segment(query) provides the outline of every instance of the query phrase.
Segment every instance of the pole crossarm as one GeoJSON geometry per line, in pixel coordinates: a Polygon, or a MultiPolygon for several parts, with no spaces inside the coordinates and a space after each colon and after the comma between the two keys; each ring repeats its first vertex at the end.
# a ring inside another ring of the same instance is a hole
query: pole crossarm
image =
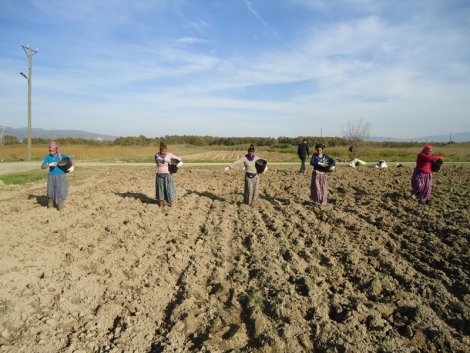
{"type": "Polygon", "coordinates": [[[38,51],[37,49],[35,50],[28,46],[22,45],[22,49],[23,48],[25,52],[28,57],[31,55],[33,55],[39,52],[38,51]]]}

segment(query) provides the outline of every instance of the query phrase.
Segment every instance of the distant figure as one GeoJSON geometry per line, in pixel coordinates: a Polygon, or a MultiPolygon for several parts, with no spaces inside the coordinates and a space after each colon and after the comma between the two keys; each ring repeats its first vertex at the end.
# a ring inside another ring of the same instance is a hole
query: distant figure
{"type": "Polygon", "coordinates": [[[155,156],[156,168],[156,199],[161,209],[164,205],[166,201],[171,208],[173,205],[174,201],[176,198],[176,190],[172,175],[170,172],[170,164],[172,163],[171,159],[175,159],[179,161],[179,164],[183,163],[181,158],[167,151],[167,145],[161,141],[159,151],[155,156]]]}
{"type": "Polygon", "coordinates": [[[355,158],[349,162],[349,166],[355,168],[357,166],[361,166],[366,165],[366,162],[357,158],[355,158]]]}
{"type": "Polygon", "coordinates": [[[59,151],[59,145],[54,141],[49,142],[49,153],[44,157],[41,165],[41,169],[45,169],[49,168],[47,186],[48,208],[56,207],[60,211],[62,211],[64,206],[64,202],[68,195],[68,184],[66,176],[66,173],[74,171],[75,162],[68,155],[59,151]],[[66,158],[70,159],[70,163],[64,167],[58,167],[58,162],[66,158]]]}
{"type": "MultiPolygon", "coordinates": [[[[225,168],[224,170],[227,171],[233,168],[238,167],[244,166],[245,171],[244,186],[244,204],[254,207],[258,201],[259,195],[259,178],[258,171],[256,166],[256,162],[261,159],[255,155],[255,149],[254,145],[250,145],[248,149],[247,154],[242,157],[225,168]]],[[[267,170],[267,166],[265,166],[263,172],[263,173],[267,170]]]]}
{"type": "Polygon", "coordinates": [[[433,146],[429,145],[425,145],[421,152],[417,155],[416,166],[411,180],[412,190],[412,197],[417,199],[421,203],[425,204],[430,202],[430,199],[432,191],[432,169],[431,169],[433,161],[442,160],[446,157],[440,156],[432,156],[431,154],[433,146]]]}
{"type": "Polygon", "coordinates": [[[300,173],[305,173],[306,169],[305,162],[308,156],[309,157],[310,155],[309,144],[308,144],[306,139],[303,139],[302,144],[301,142],[298,146],[298,154],[299,158],[301,161],[300,173]]]}
{"type": "Polygon", "coordinates": [[[315,145],[316,153],[313,154],[310,163],[313,166],[314,170],[312,174],[311,185],[311,201],[316,204],[327,204],[328,198],[328,184],[327,173],[332,171],[335,166],[335,162],[330,156],[323,152],[325,145],[320,143],[315,145]]]}
{"type": "Polygon", "coordinates": [[[373,167],[378,168],[386,168],[388,167],[385,160],[379,160],[377,164],[373,167]]]}

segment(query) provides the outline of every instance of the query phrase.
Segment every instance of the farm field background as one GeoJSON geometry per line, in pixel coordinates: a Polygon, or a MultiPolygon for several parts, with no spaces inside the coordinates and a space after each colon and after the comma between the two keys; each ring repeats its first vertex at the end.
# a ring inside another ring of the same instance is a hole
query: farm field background
{"type": "MultiPolygon", "coordinates": [[[[78,160],[112,162],[154,162],[153,157],[158,150],[158,146],[122,146],[118,145],[102,146],[81,145],[61,145],[61,150],[78,160]]],[[[183,158],[185,162],[205,163],[218,162],[229,162],[239,158],[246,153],[247,146],[205,146],[183,145],[169,145],[169,150],[183,158]]],[[[401,147],[393,145],[389,147],[370,146],[359,158],[371,163],[375,163],[382,159],[388,162],[413,162],[422,147],[421,143],[413,147],[401,147]]],[[[271,162],[297,162],[296,146],[273,146],[269,147],[257,147],[256,153],[271,162]]],[[[433,153],[445,155],[446,161],[455,162],[470,162],[470,143],[459,143],[457,144],[443,144],[435,146],[433,153]]],[[[26,159],[27,152],[25,144],[0,146],[0,161],[20,161],[26,159]]],[[[345,161],[352,158],[346,147],[327,147],[325,151],[339,161],[345,161]]],[[[44,145],[33,145],[32,152],[32,160],[41,160],[47,152],[48,146],[44,145]]]]}
{"type": "Polygon", "coordinates": [[[411,166],[382,168],[338,168],[329,178],[330,200],[326,207],[313,207],[309,202],[310,173],[298,174],[298,166],[273,167],[261,177],[261,200],[254,210],[242,205],[243,171],[223,172],[220,167],[181,168],[175,176],[177,201],[174,207],[161,209],[154,202],[154,167],[128,166],[124,163],[118,167],[94,166],[79,168],[69,176],[69,197],[62,213],[46,208],[45,179],[18,185],[0,185],[0,334],[1,352],[134,352],[138,353],[181,352],[468,352],[470,348],[468,320],[470,316],[469,180],[470,165],[447,163],[434,179],[434,199],[431,205],[419,205],[409,197],[411,166]]]}

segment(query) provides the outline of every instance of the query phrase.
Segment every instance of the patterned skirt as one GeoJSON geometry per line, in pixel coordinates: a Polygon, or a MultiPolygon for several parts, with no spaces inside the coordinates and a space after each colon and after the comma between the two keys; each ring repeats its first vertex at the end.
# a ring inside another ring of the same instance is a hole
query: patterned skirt
{"type": "Polygon", "coordinates": [[[423,202],[427,201],[430,197],[432,192],[432,174],[423,173],[419,170],[415,170],[412,176],[411,182],[412,188],[412,193],[419,201],[423,202]]]}
{"type": "Polygon", "coordinates": [[[173,202],[176,198],[176,190],[171,173],[156,173],[156,198],[157,202],[164,201],[169,203],[173,202]]]}
{"type": "Polygon", "coordinates": [[[326,173],[319,173],[314,170],[312,174],[311,187],[311,194],[310,198],[314,203],[323,204],[327,204],[328,198],[328,181],[326,173]]]}
{"type": "Polygon", "coordinates": [[[254,177],[250,178],[247,174],[245,174],[244,195],[244,203],[251,206],[254,206],[258,200],[259,196],[259,176],[257,173],[254,177]]]}
{"type": "Polygon", "coordinates": [[[68,184],[67,179],[65,173],[60,175],[48,175],[47,188],[47,197],[53,200],[53,202],[57,205],[66,199],[68,195],[68,184]]]}

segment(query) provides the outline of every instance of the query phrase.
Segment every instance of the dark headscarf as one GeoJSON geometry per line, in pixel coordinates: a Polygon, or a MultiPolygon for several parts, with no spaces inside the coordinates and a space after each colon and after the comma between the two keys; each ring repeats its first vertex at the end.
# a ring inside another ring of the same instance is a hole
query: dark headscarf
{"type": "Polygon", "coordinates": [[[251,144],[248,149],[248,154],[245,155],[245,156],[249,161],[253,161],[255,157],[254,152],[255,152],[255,148],[253,144],[251,144]],[[250,152],[254,153],[252,154],[254,155],[250,155],[250,152]]]}

